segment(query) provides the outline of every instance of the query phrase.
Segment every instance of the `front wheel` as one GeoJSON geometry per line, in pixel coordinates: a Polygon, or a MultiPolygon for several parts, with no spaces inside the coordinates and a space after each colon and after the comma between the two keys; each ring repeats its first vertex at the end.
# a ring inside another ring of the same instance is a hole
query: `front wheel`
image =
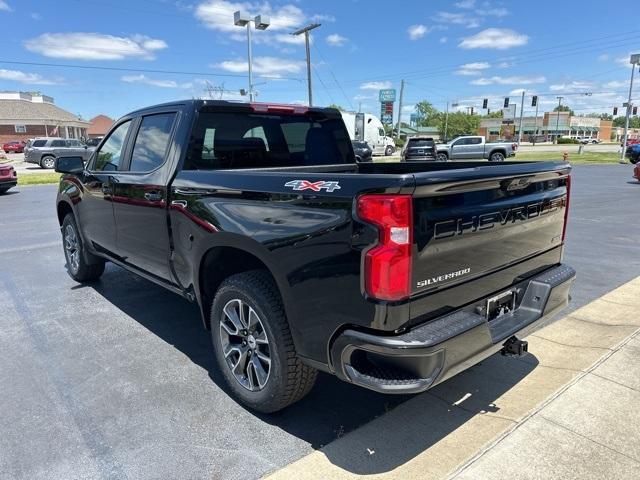
{"type": "Polygon", "coordinates": [[[66,262],[67,270],[70,276],[78,282],[84,282],[96,280],[103,274],[105,267],[105,261],[85,251],[82,239],[79,233],[73,214],[70,213],[65,216],[62,226],[63,244],[66,262]]]}
{"type": "Polygon", "coordinates": [[[503,162],[505,159],[505,157],[503,153],[499,152],[495,152],[490,155],[490,161],[495,162],[503,162]]]}
{"type": "Polygon", "coordinates": [[[391,156],[394,152],[395,149],[391,146],[390,145],[386,147],[385,152],[385,156],[391,156]]]}
{"type": "Polygon", "coordinates": [[[447,161],[448,159],[448,157],[446,153],[437,153],[436,157],[436,161],[447,161]]]}
{"type": "Polygon", "coordinates": [[[279,292],[273,280],[265,270],[255,270],[234,275],[225,280],[217,291],[211,308],[210,321],[213,345],[216,361],[234,397],[247,407],[265,413],[273,413],[298,401],[310,391],[316,380],[317,370],[303,363],[297,356],[279,292]]]}

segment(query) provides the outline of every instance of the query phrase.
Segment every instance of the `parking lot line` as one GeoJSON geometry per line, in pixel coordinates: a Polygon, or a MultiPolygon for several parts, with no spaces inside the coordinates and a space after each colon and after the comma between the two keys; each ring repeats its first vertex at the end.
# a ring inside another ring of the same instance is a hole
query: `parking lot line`
{"type": "MultiPolygon", "coordinates": [[[[539,410],[541,406],[556,397],[616,353],[640,329],[640,297],[637,293],[640,285],[638,277],[529,337],[531,355],[515,361],[495,356],[435,388],[400,405],[388,413],[269,476],[269,480],[292,479],[344,479],[365,475],[377,478],[445,478],[473,458],[481,455],[539,410]]],[[[546,428],[557,437],[551,430],[560,428],[550,422],[537,419],[529,428],[537,432],[546,428]]]]}

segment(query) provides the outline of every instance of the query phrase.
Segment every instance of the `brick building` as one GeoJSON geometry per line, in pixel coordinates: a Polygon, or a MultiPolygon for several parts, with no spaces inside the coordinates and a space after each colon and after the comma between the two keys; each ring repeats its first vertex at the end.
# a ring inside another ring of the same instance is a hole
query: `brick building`
{"type": "Polygon", "coordinates": [[[89,121],[90,124],[87,130],[87,136],[90,138],[101,137],[105,136],[113,124],[114,120],[107,116],[103,115],[98,115],[89,121]]]}
{"type": "Polygon", "coordinates": [[[0,143],[11,141],[23,141],[36,137],[57,136],[65,138],[83,138],[87,136],[87,129],[90,123],[83,120],[79,117],[55,105],[52,97],[46,96],[39,93],[23,92],[0,92],[0,143]]]}

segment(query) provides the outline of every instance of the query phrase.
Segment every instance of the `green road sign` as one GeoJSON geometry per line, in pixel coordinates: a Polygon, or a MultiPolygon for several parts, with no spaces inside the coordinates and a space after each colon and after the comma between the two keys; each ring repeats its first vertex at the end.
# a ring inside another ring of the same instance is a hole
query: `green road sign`
{"type": "Polygon", "coordinates": [[[396,99],[396,90],[394,89],[383,89],[379,90],[379,98],[380,102],[394,102],[396,99]]]}

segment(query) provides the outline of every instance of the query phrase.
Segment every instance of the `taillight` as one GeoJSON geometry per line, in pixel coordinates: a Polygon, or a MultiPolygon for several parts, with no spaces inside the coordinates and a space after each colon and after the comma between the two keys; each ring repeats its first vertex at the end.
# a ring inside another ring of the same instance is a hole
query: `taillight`
{"type": "Polygon", "coordinates": [[[562,235],[562,240],[564,243],[565,239],[567,226],[570,200],[571,182],[571,175],[566,176],[566,199],[565,204],[564,223],[562,235]]]}
{"type": "Polygon", "coordinates": [[[364,278],[365,290],[368,295],[379,300],[396,301],[408,298],[411,293],[411,272],[412,224],[413,219],[411,195],[387,195],[367,194],[359,197],[357,201],[357,215],[363,221],[377,227],[379,232],[379,243],[366,252],[364,266],[364,278]]]}

